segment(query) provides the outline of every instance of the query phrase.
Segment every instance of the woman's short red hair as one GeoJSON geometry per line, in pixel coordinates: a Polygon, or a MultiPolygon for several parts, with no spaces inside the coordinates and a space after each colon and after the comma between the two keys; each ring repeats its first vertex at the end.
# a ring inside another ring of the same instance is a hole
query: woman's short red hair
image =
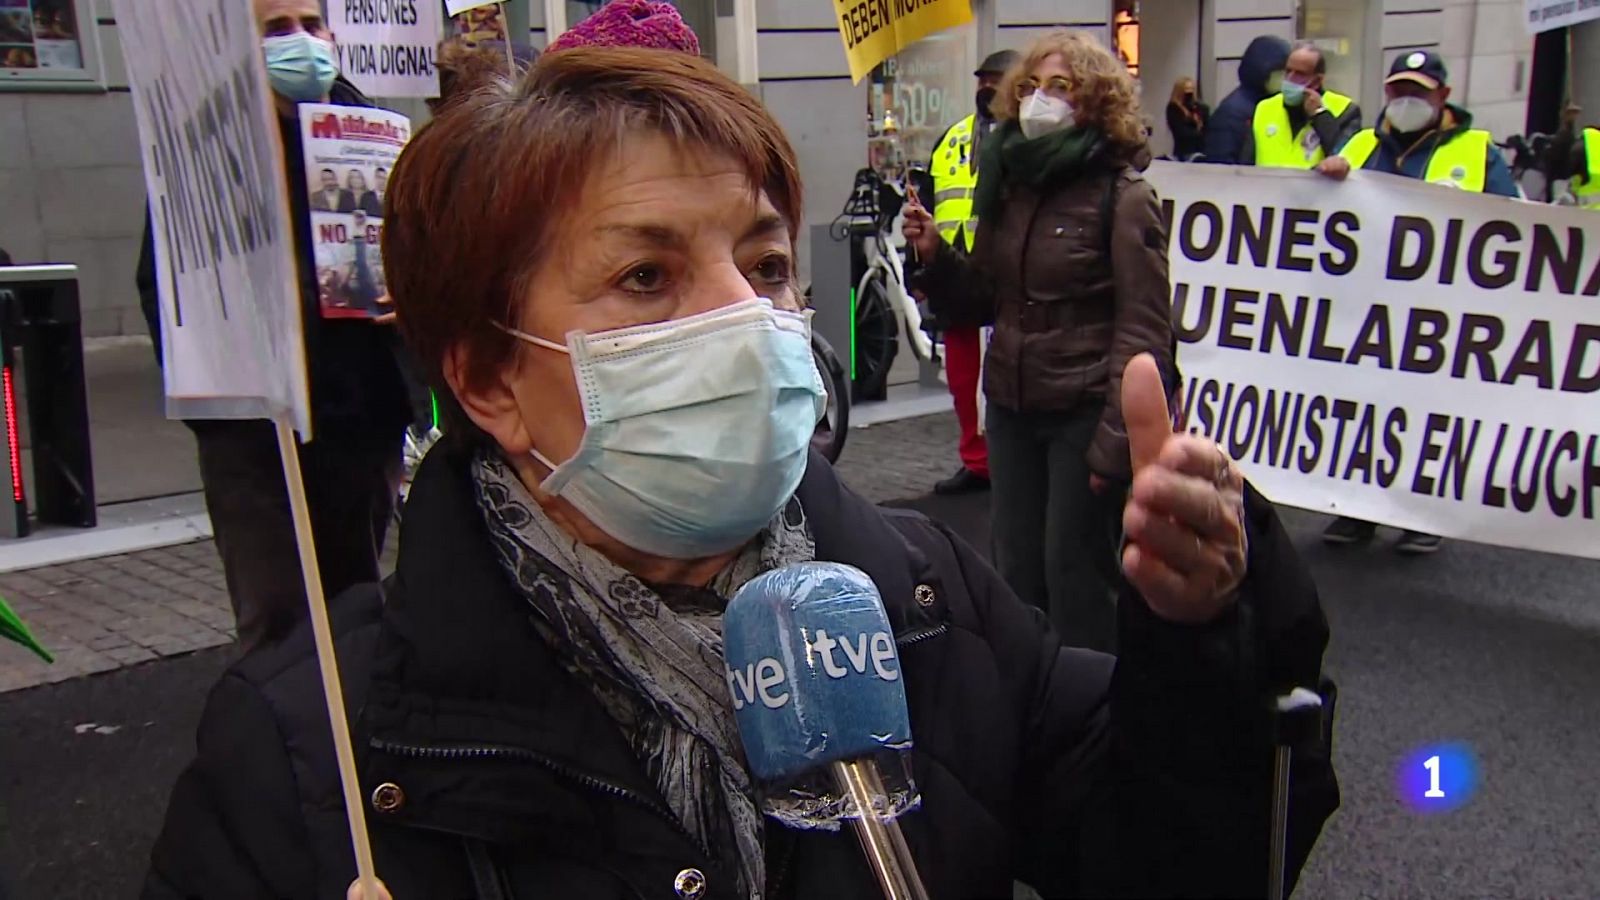
{"type": "Polygon", "coordinates": [[[384,272],[403,336],[435,386],[444,391],[444,359],[453,347],[463,347],[467,387],[484,387],[512,360],[516,343],[495,325],[513,322],[529,276],[550,250],[566,204],[574,203],[596,169],[610,161],[606,151],[642,134],[662,134],[693,151],[731,157],[785,218],[793,240],[801,222],[802,187],[794,152],[783,131],[759,101],[706,60],[679,52],[646,49],[584,47],[544,55],[517,82],[505,77],[487,79],[417,132],[393,168],[386,193],[383,239],[384,272]]]}

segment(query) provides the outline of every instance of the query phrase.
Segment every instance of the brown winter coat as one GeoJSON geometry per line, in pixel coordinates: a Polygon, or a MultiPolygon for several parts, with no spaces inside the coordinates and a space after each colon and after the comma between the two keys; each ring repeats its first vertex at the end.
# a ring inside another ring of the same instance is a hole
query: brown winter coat
{"type": "Polygon", "coordinates": [[[1156,193],[1134,165],[1091,160],[1080,176],[1042,193],[1020,183],[1006,186],[1000,214],[983,221],[970,259],[942,247],[919,281],[936,314],[994,322],[994,333],[984,367],[984,389],[988,401],[1019,413],[1071,410],[1086,402],[1105,403],[1100,425],[1087,454],[1091,470],[1105,477],[1128,480],[1130,463],[1120,403],[1121,374],[1129,359],[1141,352],[1152,352],[1164,374],[1173,372],[1167,244],[1156,193]],[[1117,180],[1108,205],[1112,178],[1117,180]],[[1107,217],[1112,234],[1104,234],[1107,217]]]}

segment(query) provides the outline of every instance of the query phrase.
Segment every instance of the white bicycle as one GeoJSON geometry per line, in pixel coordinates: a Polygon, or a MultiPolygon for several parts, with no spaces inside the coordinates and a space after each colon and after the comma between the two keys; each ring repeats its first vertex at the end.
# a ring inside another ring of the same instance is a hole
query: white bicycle
{"type": "Polygon", "coordinates": [[[853,290],[854,329],[853,382],[856,399],[882,397],[891,367],[899,351],[899,334],[904,331],[913,354],[919,361],[940,364],[940,348],[924,328],[924,317],[906,282],[904,258],[905,244],[899,228],[908,190],[906,186],[921,169],[911,166],[904,179],[885,178],[871,168],[858,171],[850,199],[830,230],[834,240],[860,239],[866,269],[853,290]]]}

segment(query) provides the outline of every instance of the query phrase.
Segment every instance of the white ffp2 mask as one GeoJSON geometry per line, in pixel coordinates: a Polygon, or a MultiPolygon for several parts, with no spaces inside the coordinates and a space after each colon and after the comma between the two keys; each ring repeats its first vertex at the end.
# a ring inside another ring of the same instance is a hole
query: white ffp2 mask
{"type": "Polygon", "coordinates": [[[1023,100],[1019,112],[1019,124],[1025,137],[1031,139],[1043,136],[1072,126],[1075,120],[1075,111],[1069,102],[1049,95],[1040,90],[1036,90],[1023,100]]]}

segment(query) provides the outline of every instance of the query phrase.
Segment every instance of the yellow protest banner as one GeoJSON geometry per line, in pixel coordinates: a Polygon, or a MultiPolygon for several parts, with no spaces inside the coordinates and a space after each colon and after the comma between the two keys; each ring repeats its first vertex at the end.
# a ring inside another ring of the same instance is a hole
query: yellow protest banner
{"type": "Polygon", "coordinates": [[[965,24],[973,19],[969,0],[833,0],[853,81],[858,82],[877,65],[903,48],[935,32],[965,24]]]}

